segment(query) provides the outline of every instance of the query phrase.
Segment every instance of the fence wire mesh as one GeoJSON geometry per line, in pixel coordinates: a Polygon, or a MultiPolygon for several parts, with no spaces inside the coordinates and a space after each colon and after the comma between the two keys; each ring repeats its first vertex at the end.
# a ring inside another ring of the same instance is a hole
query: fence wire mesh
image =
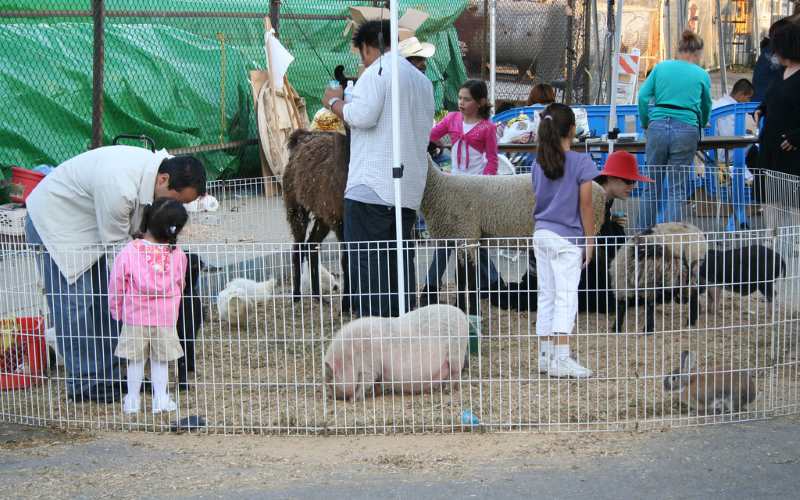
{"type": "MultiPolygon", "coordinates": [[[[341,306],[347,297],[340,263],[348,248],[328,239],[320,247],[320,293],[315,295],[308,263],[301,264],[300,293],[295,293],[291,262],[299,250],[290,244],[276,178],[211,183],[208,190],[221,202],[217,212],[195,212],[180,244],[204,263],[182,309],[192,325],[180,329],[184,359],[169,365],[170,392],[177,402],[177,412],[153,413],[149,385],[142,396],[142,412],[127,416],[119,402],[104,404],[68,396],[76,369],[112,359],[118,370],[109,378],[87,376],[104,389],[95,399],[126,392],[124,362],[110,354],[113,335],[94,332],[80,325],[47,341],[64,355],[63,342],[76,342],[69,372],[61,360],[42,364],[39,333],[17,333],[16,346],[27,345],[25,352],[4,355],[3,384],[29,382],[30,388],[0,391],[0,418],[7,421],[99,429],[168,430],[180,417],[201,416],[205,421],[204,431],[219,433],[339,434],[531,430],[558,431],[649,429],[758,419],[798,411],[798,295],[800,283],[800,181],[794,176],[757,172],[754,182],[763,184],[764,192],[748,230],[724,232],[726,206],[708,199],[709,211],[699,213],[686,202],[686,219],[702,229],[685,234],[643,234],[631,221],[626,238],[598,240],[594,264],[584,271],[571,350],[573,357],[593,372],[589,379],[560,379],[539,373],[540,340],[536,335],[537,295],[548,287],[537,279],[534,246],[529,237],[481,241],[451,240],[414,240],[406,243],[406,255],[414,254],[416,316],[401,326],[382,320],[354,332],[353,315],[341,306]],[[429,303],[463,305],[471,315],[454,308],[437,310],[422,306],[429,303]],[[334,338],[339,334],[342,365],[336,370],[334,338]],[[414,391],[391,393],[391,381],[401,386],[414,391]],[[337,391],[350,391],[348,401],[334,397],[337,391]],[[442,372],[444,361],[454,370],[442,372]],[[441,267],[442,283],[435,285],[441,267]]],[[[48,275],[41,273],[42,249],[30,244],[2,245],[2,312],[5,347],[12,329],[7,322],[41,317],[54,326],[42,290],[48,275]]],[[[56,288],[50,299],[103,304],[108,295],[100,283],[77,292],[56,288]]],[[[635,197],[625,204],[628,220],[635,221],[635,197]]],[[[108,248],[105,275],[113,264],[117,250],[108,248]]],[[[370,291],[361,293],[362,301],[376,296],[370,291]]]]}

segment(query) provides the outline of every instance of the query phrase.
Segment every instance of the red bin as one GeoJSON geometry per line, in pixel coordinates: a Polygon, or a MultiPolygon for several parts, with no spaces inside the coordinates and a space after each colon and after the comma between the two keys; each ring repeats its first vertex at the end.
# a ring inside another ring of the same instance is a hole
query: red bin
{"type": "Polygon", "coordinates": [[[11,200],[16,203],[24,203],[28,196],[38,184],[45,176],[42,173],[14,166],[12,169],[11,183],[14,188],[10,197],[11,200]]]}
{"type": "Polygon", "coordinates": [[[2,360],[0,364],[0,390],[13,390],[26,388],[41,382],[47,363],[48,352],[45,340],[44,329],[44,317],[20,317],[15,319],[15,342],[13,346],[5,346],[5,351],[0,353],[2,360]],[[10,366],[15,367],[9,371],[10,366]],[[16,357],[9,360],[8,357],[16,357]]]}

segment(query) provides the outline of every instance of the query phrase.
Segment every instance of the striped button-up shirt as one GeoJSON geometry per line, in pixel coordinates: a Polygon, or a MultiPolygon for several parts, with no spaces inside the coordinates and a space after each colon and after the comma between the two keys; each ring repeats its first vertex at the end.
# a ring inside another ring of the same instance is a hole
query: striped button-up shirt
{"type": "MultiPolygon", "coordinates": [[[[390,54],[385,54],[368,67],[355,84],[352,101],[343,107],[344,119],[351,128],[351,152],[347,185],[345,194],[346,198],[367,203],[374,203],[376,198],[368,195],[373,193],[386,205],[394,205],[394,193],[392,173],[392,127],[390,54]]],[[[428,166],[427,147],[434,116],[434,101],[432,84],[426,76],[402,57],[399,62],[400,106],[400,159],[404,169],[401,185],[401,205],[405,208],[418,209],[424,192],[428,166]]]]}

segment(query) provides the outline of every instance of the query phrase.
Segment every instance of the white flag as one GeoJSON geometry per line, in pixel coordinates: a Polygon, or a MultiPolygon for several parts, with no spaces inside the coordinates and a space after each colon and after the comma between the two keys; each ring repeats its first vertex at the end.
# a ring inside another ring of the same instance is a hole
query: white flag
{"type": "Polygon", "coordinates": [[[274,28],[265,33],[265,51],[268,50],[267,57],[268,65],[270,60],[273,66],[269,68],[271,74],[272,82],[275,89],[279,90],[283,88],[283,80],[289,66],[293,62],[294,58],[279,41],[274,36],[274,28]]]}

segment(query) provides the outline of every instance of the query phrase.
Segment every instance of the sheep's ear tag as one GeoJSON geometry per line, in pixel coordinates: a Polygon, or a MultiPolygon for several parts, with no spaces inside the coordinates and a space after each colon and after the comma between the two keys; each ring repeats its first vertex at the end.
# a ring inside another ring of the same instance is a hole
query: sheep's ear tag
{"type": "Polygon", "coordinates": [[[404,165],[401,164],[400,167],[393,168],[393,178],[396,179],[400,179],[403,177],[404,165]]]}

